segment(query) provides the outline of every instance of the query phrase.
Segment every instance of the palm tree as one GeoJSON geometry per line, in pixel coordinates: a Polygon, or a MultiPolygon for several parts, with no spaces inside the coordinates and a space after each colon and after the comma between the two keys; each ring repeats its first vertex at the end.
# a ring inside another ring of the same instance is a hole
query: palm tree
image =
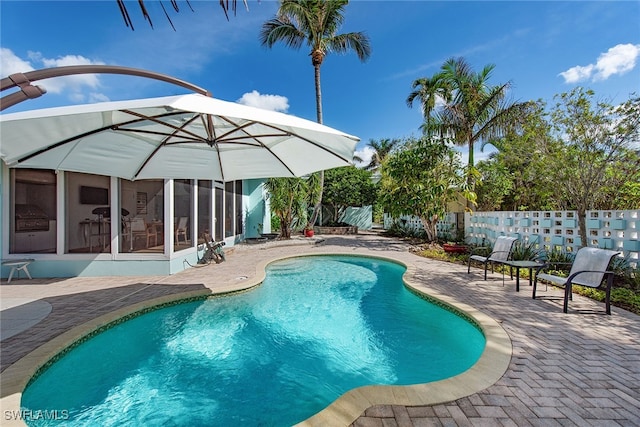
{"type": "Polygon", "coordinates": [[[374,140],[370,140],[368,146],[374,150],[371,160],[368,165],[367,164],[363,169],[375,172],[378,171],[383,162],[393,149],[397,145],[401,142],[399,139],[391,139],[385,138],[378,141],[374,140]]]}
{"type": "MultiPolygon", "coordinates": [[[[134,30],[133,22],[130,16],[125,0],[116,0],[126,26],[134,30]]],[[[235,15],[237,8],[237,0],[231,0],[231,4],[228,0],[220,0],[219,3],[228,21],[230,9],[235,15]]],[[[143,16],[153,29],[153,23],[146,7],[145,0],[138,0],[138,5],[143,16]]],[[[174,31],[176,30],[170,17],[162,2],[158,1],[163,11],[166,18],[174,31]]],[[[175,12],[179,12],[178,3],[174,0],[171,3],[171,4],[175,12]]],[[[192,12],[194,11],[189,1],[187,0],[186,3],[192,12]]],[[[248,10],[247,0],[243,0],[246,9],[248,10]]]]}
{"type": "Polygon", "coordinates": [[[406,103],[411,108],[416,99],[420,100],[423,117],[427,120],[433,117],[433,112],[435,111],[438,104],[445,104],[450,101],[450,97],[451,91],[446,83],[443,79],[442,73],[438,73],[430,78],[420,78],[414,81],[412,87],[413,89],[407,98],[406,103]]]}
{"type": "MultiPolygon", "coordinates": [[[[489,85],[488,81],[495,67],[491,64],[484,67],[481,71],[476,73],[463,58],[451,58],[444,63],[440,72],[429,78],[415,80],[414,91],[409,95],[407,102],[410,107],[416,98],[421,101],[425,118],[424,131],[444,139],[451,138],[456,145],[467,146],[469,151],[468,164],[470,172],[474,165],[474,146],[476,142],[500,139],[508,131],[518,126],[529,104],[510,102],[506,99],[511,86],[510,82],[494,86],[489,85]],[[444,104],[440,109],[435,109],[437,97],[443,98],[444,104]]],[[[474,176],[469,172],[468,181],[470,189],[474,189],[474,176]]]]}
{"type": "MultiPolygon", "coordinates": [[[[280,6],[276,16],[263,24],[260,34],[261,44],[270,48],[278,42],[282,42],[287,46],[298,50],[303,44],[309,48],[315,79],[317,122],[323,123],[320,69],[327,54],[332,53],[346,53],[353,50],[361,61],[367,60],[370,55],[371,50],[368,36],[362,32],[354,32],[341,34],[337,33],[344,20],[344,12],[349,0],[281,0],[280,6]]],[[[310,223],[314,224],[320,210],[322,195],[320,194],[319,200],[314,209],[313,215],[310,223]]],[[[320,183],[321,189],[324,181],[324,172],[320,171],[320,183]]]]}

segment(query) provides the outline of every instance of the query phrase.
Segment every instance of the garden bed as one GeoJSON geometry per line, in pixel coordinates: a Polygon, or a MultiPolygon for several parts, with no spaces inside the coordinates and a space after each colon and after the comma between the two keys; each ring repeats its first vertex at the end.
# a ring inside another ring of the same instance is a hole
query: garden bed
{"type": "Polygon", "coordinates": [[[358,234],[358,226],[315,226],[313,231],[317,234],[324,234],[343,235],[358,234]]]}

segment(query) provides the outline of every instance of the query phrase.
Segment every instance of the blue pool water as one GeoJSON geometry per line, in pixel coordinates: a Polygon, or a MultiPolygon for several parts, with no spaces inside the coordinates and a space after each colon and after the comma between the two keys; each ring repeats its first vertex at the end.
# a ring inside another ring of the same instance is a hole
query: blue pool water
{"type": "Polygon", "coordinates": [[[390,384],[404,385],[434,381],[461,373],[473,365],[484,350],[485,339],[478,329],[462,318],[412,294],[402,284],[403,267],[391,262],[361,257],[300,257],[271,264],[263,285],[247,293],[172,306],[139,316],[115,326],[77,346],[39,376],[23,393],[22,408],[40,419],[28,421],[30,425],[64,424],[82,426],[216,426],[288,426],[312,416],[348,390],[363,385],[390,384]]]}

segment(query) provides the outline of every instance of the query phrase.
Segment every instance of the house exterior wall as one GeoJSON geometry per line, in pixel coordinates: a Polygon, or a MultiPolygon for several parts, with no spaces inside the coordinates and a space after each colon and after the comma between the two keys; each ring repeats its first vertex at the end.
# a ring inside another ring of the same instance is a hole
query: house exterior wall
{"type": "MultiPolygon", "coordinates": [[[[54,228],[56,232],[56,250],[51,253],[9,253],[9,236],[11,228],[10,220],[11,182],[9,169],[4,162],[0,161],[0,253],[2,260],[30,258],[35,260],[29,267],[30,275],[35,278],[53,278],[66,277],[159,275],[170,275],[184,270],[198,263],[205,251],[205,246],[200,242],[196,243],[197,233],[192,229],[190,234],[191,246],[185,249],[174,251],[173,230],[174,224],[167,220],[164,228],[165,242],[163,251],[156,253],[141,253],[136,252],[126,253],[117,249],[100,253],[69,253],[65,248],[69,234],[65,228],[70,214],[65,203],[60,202],[64,199],[64,188],[57,188],[56,193],[59,201],[57,220],[54,228]]],[[[243,239],[247,228],[252,226],[255,219],[246,217],[247,212],[255,212],[264,216],[265,209],[261,191],[262,187],[260,180],[243,181],[242,194],[237,200],[241,200],[242,230],[237,230],[235,235],[224,239],[228,247],[243,239]]],[[[173,218],[173,180],[165,180],[164,218],[173,218]]],[[[8,278],[11,268],[4,265],[0,270],[0,278],[8,278]]],[[[112,239],[111,243],[115,248],[118,239],[112,239]]],[[[193,219],[193,224],[197,224],[197,212],[193,219]]],[[[113,225],[112,230],[117,230],[119,225],[113,225]]],[[[117,183],[117,179],[111,178],[111,183],[117,183]]],[[[118,191],[112,188],[112,195],[118,191]]]]}
{"type": "Polygon", "coordinates": [[[264,180],[253,179],[245,181],[246,194],[248,199],[245,232],[245,237],[250,238],[260,237],[260,233],[271,233],[270,216],[270,210],[268,200],[266,200],[265,191],[263,186],[264,180]]]}

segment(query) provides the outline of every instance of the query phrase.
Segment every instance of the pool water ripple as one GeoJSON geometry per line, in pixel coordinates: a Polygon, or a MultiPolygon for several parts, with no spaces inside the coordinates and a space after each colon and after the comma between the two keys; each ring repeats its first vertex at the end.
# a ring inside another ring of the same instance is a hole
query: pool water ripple
{"type": "MultiPolygon", "coordinates": [[[[405,385],[428,382],[450,377],[465,371],[480,357],[485,345],[484,337],[477,328],[462,318],[409,292],[402,284],[403,266],[390,262],[366,257],[322,256],[289,259],[269,265],[264,283],[252,291],[227,297],[176,305],[148,313],[117,325],[77,346],[39,376],[23,393],[22,408],[32,410],[67,410],[71,416],[65,425],[146,425],[291,425],[309,417],[352,388],[375,384],[405,385]]],[[[56,420],[35,420],[30,425],[56,425],[56,420]]]]}

